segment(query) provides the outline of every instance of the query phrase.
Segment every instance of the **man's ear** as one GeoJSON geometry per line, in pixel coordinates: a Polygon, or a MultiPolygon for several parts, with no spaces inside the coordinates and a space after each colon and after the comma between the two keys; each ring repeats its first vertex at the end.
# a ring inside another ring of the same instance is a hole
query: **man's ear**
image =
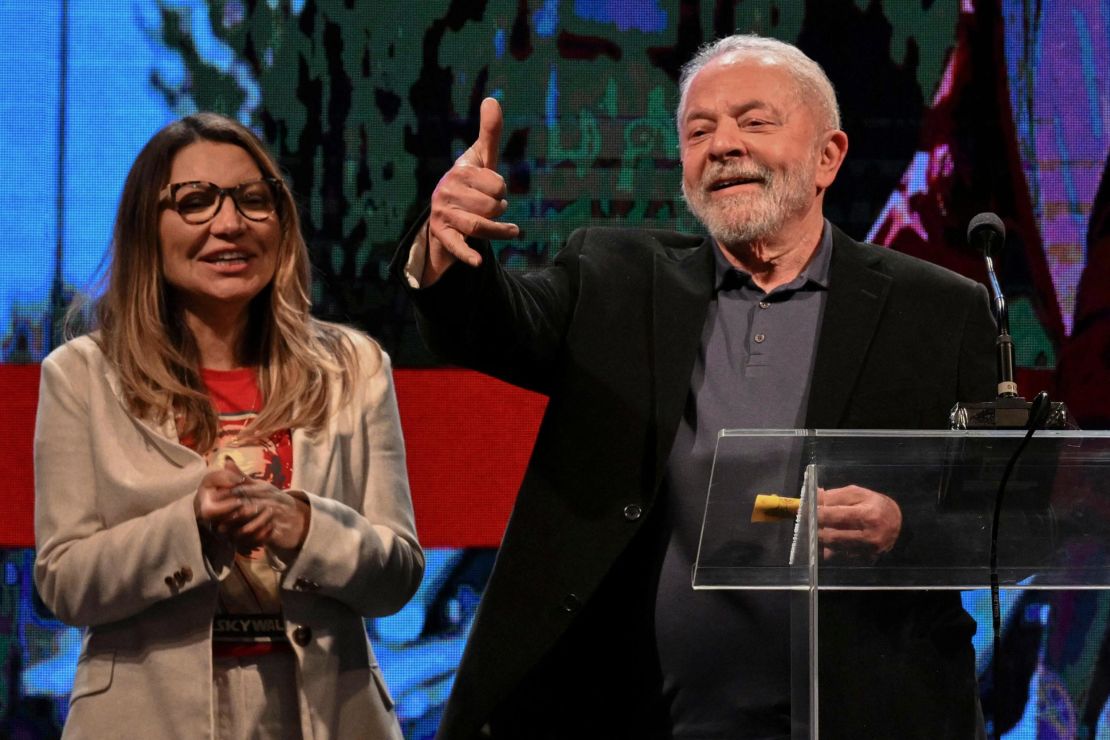
{"type": "Polygon", "coordinates": [[[829,187],[833,182],[845,158],[848,148],[848,136],[841,130],[832,130],[824,134],[817,162],[815,177],[815,184],[823,190],[829,187]]]}

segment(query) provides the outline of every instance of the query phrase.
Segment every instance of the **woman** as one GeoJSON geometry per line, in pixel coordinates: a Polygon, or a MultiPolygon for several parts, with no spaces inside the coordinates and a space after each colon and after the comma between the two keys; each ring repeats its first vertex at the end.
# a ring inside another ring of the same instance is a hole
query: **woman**
{"type": "Polygon", "coordinates": [[[365,634],[362,617],[394,613],[410,598],[420,582],[425,559],[416,538],[388,356],[364,334],[313,319],[309,313],[309,263],[293,199],[257,137],[222,115],[200,114],[173,123],[155,135],[138,156],[126,180],[117,216],[107,290],[96,306],[97,332],[70,341],[44,359],[35,440],[37,585],[44,601],[63,622],[88,627],[73,689],[65,737],[302,738],[401,737],[392,703],[365,634]]]}

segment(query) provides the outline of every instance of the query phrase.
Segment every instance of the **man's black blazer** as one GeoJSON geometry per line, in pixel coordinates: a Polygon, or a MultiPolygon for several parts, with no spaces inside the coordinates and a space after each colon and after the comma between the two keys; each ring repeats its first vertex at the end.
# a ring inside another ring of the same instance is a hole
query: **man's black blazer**
{"type": "MultiPolygon", "coordinates": [[[[658,553],[653,536],[655,499],[686,399],[715,276],[711,240],[663,231],[593,228],[576,231],[549,268],[517,276],[500,268],[487,244],[476,244],[485,258],[480,269],[455,264],[431,288],[410,291],[425,341],[439,357],[550,396],[538,436],[437,737],[449,740],[483,736],[515,738],[668,738],[667,710],[660,695],[651,621],[658,553]]],[[[984,286],[935,266],[884,248],[858,243],[834,227],[830,275],[806,417],[808,428],[943,428],[953,403],[994,398],[994,327],[984,286]]],[[[975,627],[954,593],[822,596],[822,737],[973,738],[978,715],[971,635],[975,627]]],[[[411,232],[393,260],[396,275],[408,259],[411,232]]],[[[474,455],[496,455],[496,450],[473,450],[474,455]]]]}

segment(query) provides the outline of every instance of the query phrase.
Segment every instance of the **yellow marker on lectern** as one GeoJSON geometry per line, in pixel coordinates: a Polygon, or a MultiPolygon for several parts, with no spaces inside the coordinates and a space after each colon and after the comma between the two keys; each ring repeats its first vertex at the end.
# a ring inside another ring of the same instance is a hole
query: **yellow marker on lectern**
{"type": "Polygon", "coordinates": [[[751,518],[751,522],[773,522],[794,519],[799,511],[801,502],[801,498],[784,497],[773,494],[757,494],[755,500],[751,518]]]}

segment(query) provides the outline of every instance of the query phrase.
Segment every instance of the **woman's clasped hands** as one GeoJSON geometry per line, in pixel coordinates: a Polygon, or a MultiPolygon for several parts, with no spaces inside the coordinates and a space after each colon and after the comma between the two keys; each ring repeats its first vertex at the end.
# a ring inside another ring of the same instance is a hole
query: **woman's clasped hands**
{"type": "Polygon", "coordinates": [[[248,552],[259,547],[266,547],[283,560],[291,560],[301,548],[308,531],[311,509],[303,495],[278,489],[268,482],[246,476],[230,456],[225,456],[223,467],[211,470],[202,478],[194,497],[194,512],[199,523],[210,532],[225,539],[241,552],[248,552]]]}

